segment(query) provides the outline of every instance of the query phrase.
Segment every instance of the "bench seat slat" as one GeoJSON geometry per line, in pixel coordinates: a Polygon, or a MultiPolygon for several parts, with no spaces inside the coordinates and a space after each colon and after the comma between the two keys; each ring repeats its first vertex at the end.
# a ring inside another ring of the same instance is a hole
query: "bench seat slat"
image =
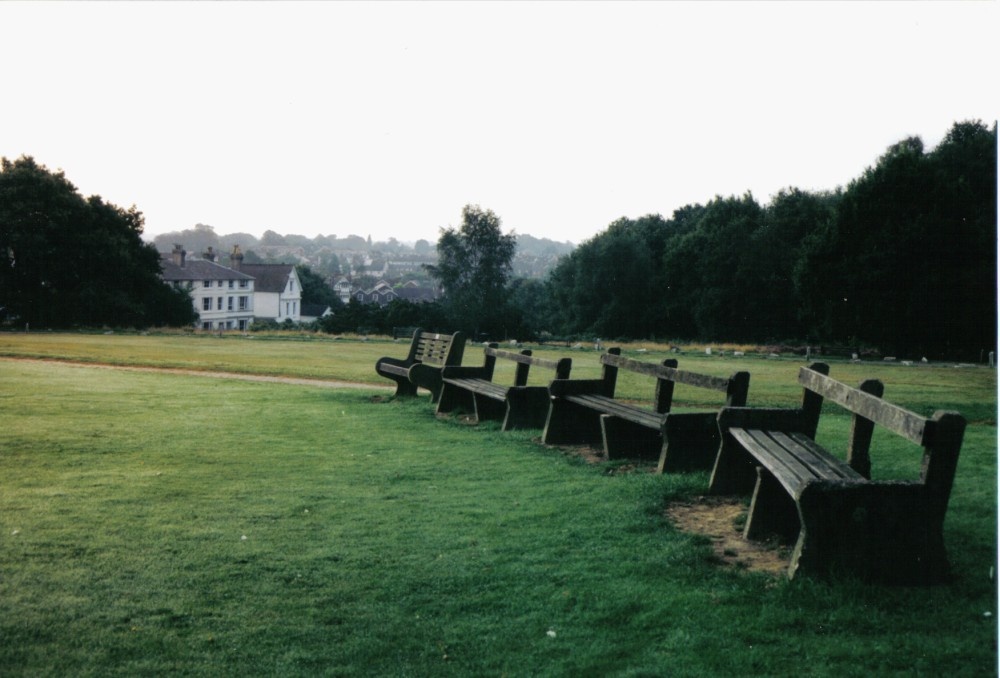
{"type": "Polygon", "coordinates": [[[470,378],[444,379],[444,382],[466,390],[500,400],[504,400],[508,392],[511,387],[499,384],[482,379],[470,378]]]}
{"type": "Polygon", "coordinates": [[[653,411],[600,395],[579,395],[566,397],[567,400],[576,404],[630,421],[656,430],[660,428],[666,415],[660,414],[653,411]]]}
{"type": "Polygon", "coordinates": [[[781,483],[793,498],[797,499],[808,484],[815,480],[829,480],[867,482],[865,478],[804,435],[759,430],[732,429],[728,430],[742,446],[781,483]]]}

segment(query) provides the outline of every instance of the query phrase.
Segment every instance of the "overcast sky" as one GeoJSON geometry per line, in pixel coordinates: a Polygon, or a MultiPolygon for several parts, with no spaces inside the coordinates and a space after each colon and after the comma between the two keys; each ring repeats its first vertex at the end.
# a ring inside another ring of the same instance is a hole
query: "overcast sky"
{"type": "Polygon", "coordinates": [[[440,227],[459,226],[462,206],[475,203],[500,215],[504,230],[578,243],[604,230],[613,219],[658,213],[668,217],[681,206],[750,191],[763,204],[785,186],[822,191],[844,186],[876,162],[889,145],[914,134],[933,148],[955,121],[998,118],[998,2],[745,2],[363,3],[330,2],[286,3],[22,3],[0,2],[4,73],[0,82],[0,156],[29,155],[52,170],[61,169],[80,192],[144,212],[147,237],[204,223],[221,232],[265,232],[437,240],[440,227]]]}

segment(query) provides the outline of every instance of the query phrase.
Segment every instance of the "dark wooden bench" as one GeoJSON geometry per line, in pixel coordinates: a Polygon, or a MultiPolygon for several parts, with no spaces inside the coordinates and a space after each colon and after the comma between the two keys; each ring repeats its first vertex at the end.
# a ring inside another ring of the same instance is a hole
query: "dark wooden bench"
{"type": "Polygon", "coordinates": [[[800,572],[820,576],[844,571],[868,580],[897,583],[934,583],[947,579],[948,567],[943,538],[943,525],[966,423],[959,413],[940,411],[928,419],[882,400],[883,386],[879,380],[867,380],[855,389],[828,377],[829,367],[821,362],[800,369],[799,382],[804,388],[802,407],[793,409],[723,408],[718,418],[722,439],[709,490],[715,494],[753,493],[743,536],[749,539],[773,534],[795,545],[788,571],[790,578],[800,572]],[[870,447],[875,424],[924,448],[920,482],[871,481],[870,447]],[[814,441],[824,399],[853,413],[846,459],[839,459],[814,441]]]}
{"type": "Polygon", "coordinates": [[[571,359],[549,360],[533,356],[531,350],[525,349],[519,352],[500,350],[494,342],[484,349],[484,362],[482,366],[448,366],[444,368],[442,393],[438,403],[437,413],[442,414],[461,409],[475,414],[477,421],[503,419],[502,430],[540,428],[544,426],[549,406],[548,390],[546,386],[527,386],[530,366],[552,370],[558,380],[570,377],[571,359]],[[513,385],[494,383],[493,378],[497,359],[509,360],[517,363],[513,385]]]}
{"type": "Polygon", "coordinates": [[[463,357],[465,342],[464,333],[445,334],[427,333],[418,328],[413,331],[413,338],[407,356],[403,359],[383,357],[378,360],[375,367],[378,374],[397,382],[396,396],[416,396],[418,387],[430,390],[433,402],[437,402],[442,386],[441,376],[443,368],[452,365],[460,365],[463,357]]]}
{"type": "Polygon", "coordinates": [[[549,387],[551,402],[543,436],[544,444],[577,444],[602,445],[609,459],[624,458],[659,459],[659,472],[711,468],[719,445],[717,411],[676,413],[671,411],[675,384],[681,384],[721,391],[727,405],[745,405],[749,383],[748,372],[737,372],[728,379],[679,370],[675,359],[668,359],[659,364],[646,363],[622,357],[616,346],[601,355],[602,378],[593,380],[554,380],[549,387]],[[652,407],[626,402],[614,397],[619,368],[655,378],[656,383],[652,407]]]}

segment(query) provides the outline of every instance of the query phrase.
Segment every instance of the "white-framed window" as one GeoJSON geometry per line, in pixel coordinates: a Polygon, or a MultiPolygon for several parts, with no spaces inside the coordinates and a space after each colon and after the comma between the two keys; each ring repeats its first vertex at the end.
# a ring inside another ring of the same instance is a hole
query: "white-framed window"
{"type": "Polygon", "coordinates": [[[233,311],[234,307],[234,297],[230,296],[227,299],[227,310],[229,311],[233,311]]]}
{"type": "Polygon", "coordinates": [[[206,311],[210,311],[211,309],[211,303],[212,301],[210,297],[204,297],[203,300],[203,305],[202,310],[206,311]]]}
{"type": "Polygon", "coordinates": [[[210,321],[206,321],[202,323],[202,329],[205,330],[211,330],[212,328],[212,324],[210,321]]]}
{"type": "Polygon", "coordinates": [[[244,289],[248,287],[248,280],[242,278],[239,282],[239,287],[244,289]]]}
{"type": "Polygon", "coordinates": [[[249,296],[239,296],[238,307],[240,311],[244,311],[248,310],[248,302],[249,296]]]}
{"type": "Polygon", "coordinates": [[[244,332],[247,328],[247,320],[245,319],[239,319],[238,322],[238,329],[244,332]]]}
{"type": "Polygon", "coordinates": [[[221,311],[222,309],[223,311],[223,296],[222,298],[221,296],[217,298],[217,310],[221,311]]]}
{"type": "Polygon", "coordinates": [[[235,288],[234,287],[234,280],[229,280],[228,283],[228,287],[231,289],[235,288]]]}

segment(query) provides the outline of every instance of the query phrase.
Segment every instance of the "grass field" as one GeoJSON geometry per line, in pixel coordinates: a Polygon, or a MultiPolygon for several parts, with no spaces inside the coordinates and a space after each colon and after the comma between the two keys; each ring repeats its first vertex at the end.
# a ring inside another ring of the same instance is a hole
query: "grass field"
{"type": "MultiPolygon", "coordinates": [[[[0,675],[68,675],[665,675],[996,675],[996,372],[982,368],[834,364],[831,374],[851,384],[872,375],[886,382],[886,398],[925,414],[944,406],[970,418],[945,530],[955,581],[927,588],[865,586],[852,580],[794,582],[719,564],[706,538],[677,531],[663,515],[666,504],[703,493],[708,476],[624,473],[536,443],[537,432],[502,434],[492,424],[473,427],[435,418],[426,398],[403,402],[387,399],[372,365],[380,355],[401,355],[405,344],[380,342],[184,337],[0,334],[0,355],[359,381],[357,389],[335,390],[164,373],[121,372],[55,362],[0,362],[0,675]]],[[[722,358],[680,355],[681,367],[724,375],[743,368],[751,371],[750,404],[794,404],[800,395],[794,378],[801,361],[722,358]]],[[[877,476],[913,478],[919,471],[919,455],[887,438],[877,438],[873,462],[877,476]]],[[[848,418],[828,416],[819,435],[826,442],[846,436],[848,418]]],[[[575,377],[596,374],[596,351],[573,353],[575,377]]],[[[648,384],[622,379],[621,389],[634,398],[649,398],[648,384]]],[[[698,394],[681,395],[687,406],[703,404],[698,394]]],[[[654,362],[665,356],[651,350],[637,355],[654,362]]],[[[467,364],[482,356],[470,346],[467,364]]]]}

